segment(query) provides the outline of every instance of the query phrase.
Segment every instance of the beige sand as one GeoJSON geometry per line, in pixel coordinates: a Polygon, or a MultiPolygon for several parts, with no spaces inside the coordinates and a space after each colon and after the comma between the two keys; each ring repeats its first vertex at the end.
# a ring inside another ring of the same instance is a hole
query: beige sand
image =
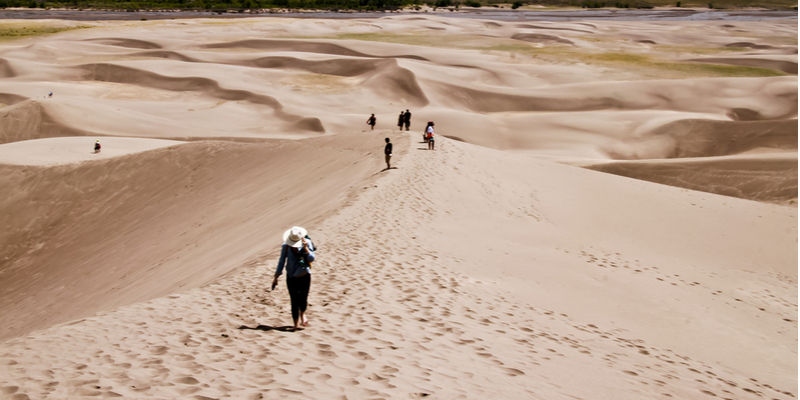
{"type": "Polygon", "coordinates": [[[797,84],[796,22],[630,22],[511,23],[405,16],[366,20],[261,19],[91,23],[95,27],[0,43],[0,178],[0,283],[0,398],[423,398],[641,399],[646,398],[792,399],[797,397],[797,84]],[[293,225],[304,225],[320,248],[314,269],[307,330],[288,332],[291,321],[285,283],[269,292],[283,231],[293,225]],[[437,151],[426,151],[419,134],[426,120],[436,120],[437,151]],[[384,170],[382,151],[385,136],[395,143],[393,170],[384,170]],[[412,110],[412,132],[395,131],[397,113],[412,110]],[[375,132],[364,124],[370,112],[379,116],[375,132]],[[99,137],[104,152],[91,155],[91,145],[99,137]]]}

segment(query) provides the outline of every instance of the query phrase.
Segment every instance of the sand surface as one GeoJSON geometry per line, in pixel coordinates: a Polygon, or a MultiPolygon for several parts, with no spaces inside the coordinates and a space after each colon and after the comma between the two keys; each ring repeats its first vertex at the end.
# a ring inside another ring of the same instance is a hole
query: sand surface
{"type": "MultiPolygon", "coordinates": [[[[0,41],[0,320],[0,398],[227,398],[654,399],[659,398],[794,399],[797,392],[797,21],[633,22],[629,21],[509,22],[454,19],[422,15],[350,20],[282,19],[69,22],[36,21],[41,26],[71,29],[57,34],[0,41]],[[292,333],[286,282],[269,291],[284,229],[304,225],[319,247],[309,302],[310,327],[292,333]],[[437,122],[436,151],[428,151],[419,134],[428,119],[437,122]],[[411,131],[396,130],[397,115],[407,108],[413,113],[411,131]],[[395,143],[391,170],[383,161],[384,137],[395,143]],[[374,132],[364,123],[371,112],[379,119],[374,132]],[[103,152],[91,152],[99,138],[103,152]]],[[[0,29],[32,23],[1,21],[0,29]]]]}

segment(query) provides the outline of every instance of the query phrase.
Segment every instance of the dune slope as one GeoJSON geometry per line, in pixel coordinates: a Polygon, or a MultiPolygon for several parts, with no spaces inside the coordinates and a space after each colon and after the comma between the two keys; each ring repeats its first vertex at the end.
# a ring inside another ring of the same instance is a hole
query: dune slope
{"type": "Polygon", "coordinates": [[[354,136],[343,135],[331,138],[261,144],[239,144],[227,142],[192,143],[121,157],[78,164],[49,167],[0,165],[3,171],[0,186],[12,196],[3,196],[0,244],[4,258],[0,265],[0,279],[7,284],[0,301],[1,316],[12,323],[4,324],[0,336],[7,338],[17,336],[64,321],[204,284],[257,256],[264,248],[266,238],[299,221],[318,220],[331,213],[366,176],[380,169],[377,160],[364,160],[363,155],[382,143],[380,137],[368,142],[354,136]]]}
{"type": "Polygon", "coordinates": [[[313,274],[309,329],[294,333],[285,331],[289,318],[284,283],[274,293],[264,290],[276,260],[275,252],[256,268],[248,268],[205,287],[126,307],[7,341],[0,346],[0,359],[8,368],[0,376],[0,385],[6,393],[57,396],[93,395],[147,398],[199,396],[213,398],[342,397],[541,398],[553,399],[582,398],[616,399],[724,397],[746,399],[772,398],[789,399],[796,396],[796,255],[790,248],[796,237],[796,210],[652,184],[538,160],[444,140],[437,151],[421,151],[413,141],[397,148],[403,160],[336,215],[312,226],[311,235],[322,244],[313,274]]]}

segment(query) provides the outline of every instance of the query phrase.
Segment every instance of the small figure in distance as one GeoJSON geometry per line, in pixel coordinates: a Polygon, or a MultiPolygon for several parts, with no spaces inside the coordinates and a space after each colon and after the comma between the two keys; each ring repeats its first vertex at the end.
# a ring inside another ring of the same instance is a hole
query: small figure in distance
{"type": "Polygon", "coordinates": [[[94,153],[100,153],[101,149],[101,145],[99,140],[96,140],[96,142],[94,148],[94,153]]]}
{"type": "Polygon", "coordinates": [[[398,119],[398,128],[401,132],[403,129],[403,127],[405,119],[405,115],[403,111],[400,112],[398,119]]]}
{"type": "Polygon", "coordinates": [[[51,90],[48,94],[48,97],[52,97],[53,96],[53,92],[51,90]]]}
{"type": "Polygon", "coordinates": [[[385,159],[387,166],[387,170],[391,169],[390,165],[390,161],[392,154],[393,144],[391,143],[389,138],[385,138],[386,145],[385,146],[384,151],[385,155],[385,159]]]}
{"type": "Polygon", "coordinates": [[[410,127],[411,115],[410,111],[407,109],[405,113],[404,118],[405,130],[408,131],[409,131],[410,127]]]}
{"type": "Polygon", "coordinates": [[[304,327],[308,325],[308,318],[304,315],[308,305],[307,300],[310,289],[311,277],[311,263],[315,261],[314,246],[304,228],[295,226],[285,232],[283,236],[284,242],[272,285],[272,291],[277,286],[279,277],[285,268],[287,277],[286,282],[290,297],[294,331],[300,329],[300,322],[304,327]]]}
{"type": "Polygon", "coordinates": [[[428,144],[428,149],[431,150],[435,150],[434,128],[434,122],[429,120],[428,125],[426,128],[426,137],[428,144]]]}
{"type": "Polygon", "coordinates": [[[366,123],[371,126],[371,130],[375,130],[374,129],[376,123],[376,119],[375,114],[371,114],[366,123]]]}

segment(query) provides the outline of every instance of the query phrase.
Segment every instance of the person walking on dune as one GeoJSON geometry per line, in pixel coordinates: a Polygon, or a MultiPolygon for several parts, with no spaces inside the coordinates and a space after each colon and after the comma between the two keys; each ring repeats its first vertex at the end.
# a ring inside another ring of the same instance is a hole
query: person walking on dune
{"type": "Polygon", "coordinates": [[[375,114],[371,114],[366,123],[371,126],[371,130],[374,130],[374,128],[376,124],[376,119],[375,114]]]}
{"type": "Polygon", "coordinates": [[[398,128],[401,132],[403,130],[403,126],[405,121],[405,114],[402,110],[398,118],[398,128]]]}
{"type": "Polygon", "coordinates": [[[96,140],[96,142],[94,148],[94,153],[99,153],[101,150],[101,145],[99,140],[96,140]]]}
{"type": "Polygon", "coordinates": [[[428,149],[431,150],[435,150],[434,127],[434,123],[433,121],[429,121],[425,131],[426,133],[425,137],[428,144],[428,149]]]}
{"type": "Polygon", "coordinates": [[[411,115],[410,111],[407,109],[404,116],[404,120],[405,130],[408,131],[409,131],[410,127],[411,115]]]}
{"type": "Polygon", "coordinates": [[[300,329],[299,323],[304,327],[308,325],[308,320],[305,314],[307,307],[307,300],[310,289],[311,277],[311,263],[315,260],[314,247],[304,228],[295,226],[285,232],[283,236],[284,242],[272,285],[273,290],[277,286],[279,277],[286,268],[286,282],[291,301],[291,309],[293,321],[293,330],[300,329]]]}
{"type": "Polygon", "coordinates": [[[393,144],[391,143],[389,138],[385,138],[386,145],[385,146],[384,151],[385,155],[385,159],[387,166],[386,170],[390,170],[390,161],[392,154],[393,144]]]}

